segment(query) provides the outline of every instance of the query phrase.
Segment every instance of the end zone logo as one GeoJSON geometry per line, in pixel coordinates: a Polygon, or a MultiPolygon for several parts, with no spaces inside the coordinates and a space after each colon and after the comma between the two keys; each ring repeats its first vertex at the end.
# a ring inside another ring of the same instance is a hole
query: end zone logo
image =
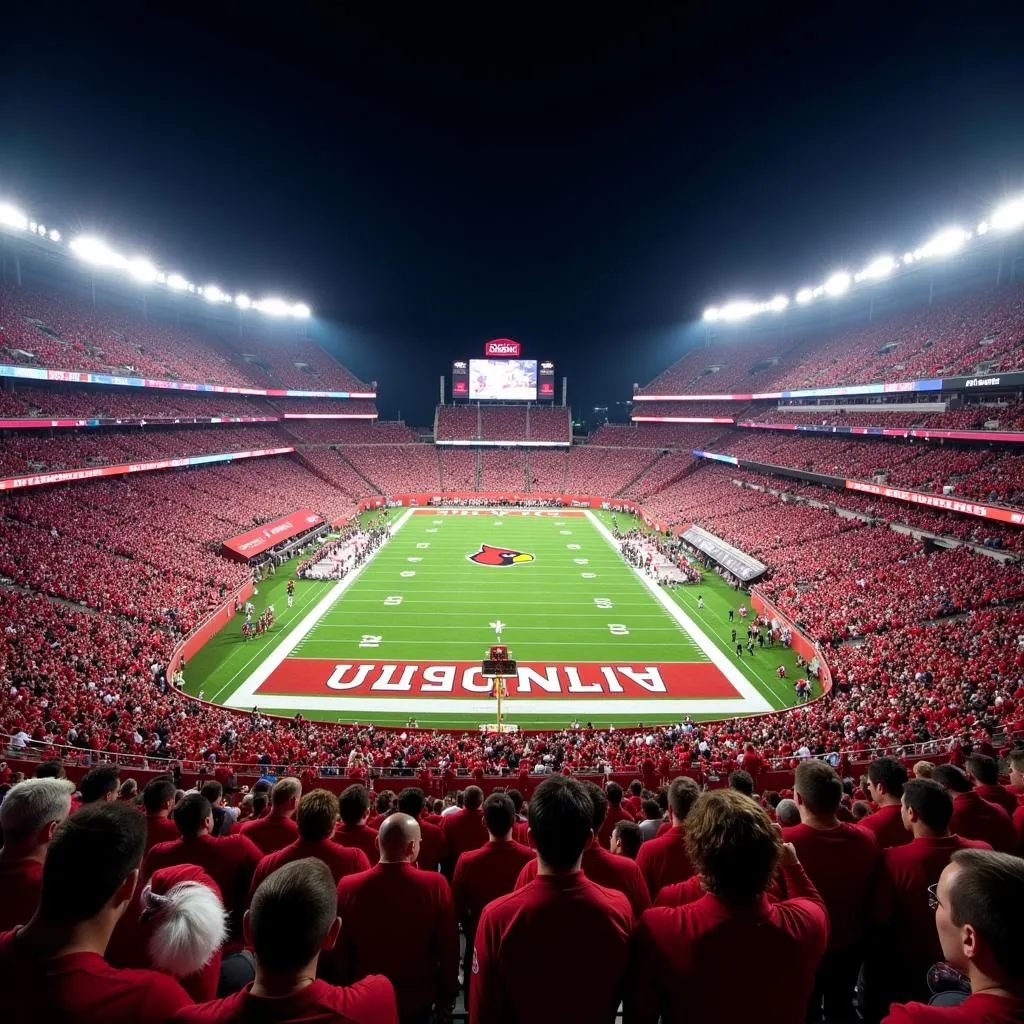
{"type": "Polygon", "coordinates": [[[485,356],[492,357],[507,357],[518,358],[521,353],[521,343],[508,339],[496,339],[485,343],[485,356]]]}
{"type": "Polygon", "coordinates": [[[466,555],[467,559],[478,564],[489,566],[502,567],[527,563],[535,560],[535,556],[529,553],[483,544],[477,552],[466,555]]]}

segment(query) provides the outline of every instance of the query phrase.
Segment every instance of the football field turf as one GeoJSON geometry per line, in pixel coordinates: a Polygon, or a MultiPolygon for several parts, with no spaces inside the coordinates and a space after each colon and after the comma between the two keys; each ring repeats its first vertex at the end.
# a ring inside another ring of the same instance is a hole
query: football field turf
{"type": "MultiPolygon", "coordinates": [[[[257,608],[273,602],[277,621],[270,635],[244,643],[234,623],[191,659],[186,674],[188,691],[233,707],[343,721],[473,728],[495,719],[496,703],[478,668],[501,623],[501,640],[519,664],[518,678],[509,681],[503,719],[526,728],[558,727],[576,720],[623,727],[693,718],[720,718],[772,710],[793,704],[794,654],[787,649],[759,649],[738,659],[729,634],[734,625],[746,641],[744,622],[728,623],[728,611],[746,600],[710,572],[701,585],[666,590],[624,562],[610,531],[611,515],[587,510],[461,509],[392,510],[393,535],[360,570],[339,582],[297,581],[294,607],[287,610],[284,589],[293,566],[260,585],[257,608]],[[774,674],[785,663],[791,679],[781,682],[774,674]]],[[[634,520],[620,514],[620,527],[628,529],[634,520]]]]}

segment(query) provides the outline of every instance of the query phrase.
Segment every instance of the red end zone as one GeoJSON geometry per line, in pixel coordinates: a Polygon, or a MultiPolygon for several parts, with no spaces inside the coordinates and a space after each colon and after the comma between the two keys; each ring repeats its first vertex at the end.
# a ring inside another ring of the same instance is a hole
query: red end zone
{"type": "MultiPolygon", "coordinates": [[[[491,691],[491,681],[480,677],[480,663],[421,663],[370,661],[339,662],[334,660],[291,658],[282,662],[256,690],[257,694],[320,696],[339,694],[358,697],[391,694],[428,697],[433,695],[479,699],[491,691]]],[[[737,690],[713,664],[705,662],[646,665],[605,665],[598,663],[557,664],[553,665],[520,663],[518,679],[507,682],[510,696],[537,698],[605,697],[611,701],[637,697],[687,699],[742,699],[737,690]]]]}

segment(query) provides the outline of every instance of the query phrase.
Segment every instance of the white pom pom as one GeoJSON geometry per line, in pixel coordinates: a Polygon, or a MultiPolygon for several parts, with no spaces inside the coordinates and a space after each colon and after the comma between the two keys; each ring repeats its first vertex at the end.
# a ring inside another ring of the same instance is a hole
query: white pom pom
{"type": "Polygon", "coordinates": [[[224,942],[227,934],[226,915],[218,897],[212,890],[198,882],[182,882],[171,888],[153,921],[153,930],[148,946],[149,957],[154,968],[178,978],[185,978],[206,966],[224,942]]]}

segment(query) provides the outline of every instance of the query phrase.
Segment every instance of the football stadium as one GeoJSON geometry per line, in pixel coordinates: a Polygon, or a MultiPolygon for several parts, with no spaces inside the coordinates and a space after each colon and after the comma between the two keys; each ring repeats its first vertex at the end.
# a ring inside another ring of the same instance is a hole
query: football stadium
{"type": "MultiPolygon", "coordinates": [[[[346,1021],[380,1024],[681,1024],[686,1021],[1020,1024],[1024,1014],[1024,725],[1024,198],[1002,149],[984,167],[923,182],[899,221],[825,224],[750,139],[722,149],[697,110],[684,113],[722,167],[735,161],[772,202],[745,236],[729,213],[733,184],[712,182],[644,104],[690,106],[695,80],[740,75],[744,105],[768,81],[702,59],[670,90],[627,61],[600,88],[622,89],[691,195],[665,202],[641,139],[604,128],[618,106],[580,98],[593,66],[554,56],[541,94],[527,90],[528,54],[507,80],[450,56],[432,31],[392,52],[373,34],[335,63],[329,47],[363,30],[323,11],[318,33],[284,63],[315,109],[342,108],[315,140],[297,103],[296,156],[266,153],[273,61],[264,26],[237,26],[262,60],[208,38],[218,99],[208,115],[182,91],[181,106],[218,138],[205,144],[166,121],[180,159],[146,192],[147,138],[132,118],[167,91],[143,80],[110,126],[139,144],[129,155],[85,144],[80,194],[57,185],[43,144],[18,131],[0,165],[0,952],[5,1021],[168,1024],[346,1021]],[[685,211],[688,291],[651,311],[639,309],[666,280],[658,223],[677,201],[685,211]],[[539,202],[522,168],[539,154],[566,177],[539,202]],[[257,121],[219,106],[241,86],[265,98],[257,121]],[[252,195],[280,194],[280,173],[297,185],[262,225],[252,195]],[[699,249],[709,208],[737,247],[699,249]],[[330,140],[328,126],[376,138],[380,151],[330,140]],[[538,148],[508,153],[504,128],[538,148]],[[415,141],[415,160],[387,147],[397,139],[415,141]],[[470,104],[450,125],[445,104],[470,104]]],[[[843,194],[853,211],[906,197],[904,178],[882,179],[851,142],[843,194]]],[[[589,62],[626,60],[615,46],[575,40],[589,62]]],[[[58,142],[80,147],[68,113],[58,142]]]]}

